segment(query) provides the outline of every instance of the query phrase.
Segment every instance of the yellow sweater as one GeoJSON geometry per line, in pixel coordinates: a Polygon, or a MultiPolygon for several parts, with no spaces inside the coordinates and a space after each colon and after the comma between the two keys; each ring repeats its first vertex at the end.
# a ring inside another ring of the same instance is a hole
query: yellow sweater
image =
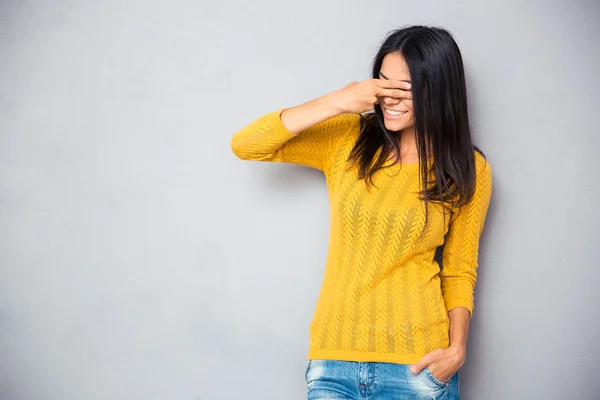
{"type": "Polygon", "coordinates": [[[342,114],[324,121],[296,135],[289,132],[281,122],[279,110],[264,115],[234,134],[231,143],[232,150],[240,159],[294,163],[319,169],[325,174],[330,202],[330,231],[327,258],[321,290],[310,327],[310,344],[307,359],[322,359],[389,362],[410,365],[432,350],[449,347],[449,321],[447,311],[459,306],[473,310],[479,240],[490,199],[492,183],[491,169],[483,157],[476,151],[476,192],[473,200],[444,219],[439,206],[429,202],[429,220],[426,227],[424,202],[415,197],[419,182],[419,164],[394,164],[377,171],[372,178],[376,186],[368,190],[363,180],[357,178],[357,167],[346,171],[346,159],[359,133],[360,116],[356,114],[342,114]],[[441,270],[434,258],[437,247],[445,243],[441,270]]]}

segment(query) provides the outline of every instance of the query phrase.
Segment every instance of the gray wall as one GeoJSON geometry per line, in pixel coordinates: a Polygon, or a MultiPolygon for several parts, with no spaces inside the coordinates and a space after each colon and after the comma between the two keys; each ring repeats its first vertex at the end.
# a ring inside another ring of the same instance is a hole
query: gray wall
{"type": "Polygon", "coordinates": [[[479,278],[467,362],[460,374],[463,399],[534,399],[597,398],[599,388],[599,239],[599,136],[600,6],[597,1],[463,2],[361,1],[334,2],[306,0],[294,4],[274,0],[222,2],[172,1],[3,1],[0,5],[0,400],[191,399],[304,399],[304,371],[308,341],[308,327],[320,286],[326,254],[328,213],[325,181],[318,171],[292,165],[243,162],[234,157],[229,146],[233,133],[265,112],[301,103],[368,76],[371,59],[386,31],[408,23],[438,24],[451,30],[461,46],[466,65],[474,137],[494,167],[493,197],[481,246],[479,278]]]}

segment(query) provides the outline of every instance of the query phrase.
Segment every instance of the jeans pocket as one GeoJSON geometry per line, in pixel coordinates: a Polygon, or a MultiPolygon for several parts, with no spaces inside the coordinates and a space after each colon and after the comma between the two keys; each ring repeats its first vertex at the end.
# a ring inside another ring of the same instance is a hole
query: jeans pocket
{"type": "Polygon", "coordinates": [[[306,363],[305,374],[305,382],[308,383],[308,373],[312,360],[308,360],[307,365],[306,363]]]}
{"type": "Polygon", "coordinates": [[[433,383],[439,387],[442,388],[446,388],[448,385],[448,383],[438,380],[431,372],[427,366],[424,370],[424,371],[426,375],[431,381],[433,383]]]}

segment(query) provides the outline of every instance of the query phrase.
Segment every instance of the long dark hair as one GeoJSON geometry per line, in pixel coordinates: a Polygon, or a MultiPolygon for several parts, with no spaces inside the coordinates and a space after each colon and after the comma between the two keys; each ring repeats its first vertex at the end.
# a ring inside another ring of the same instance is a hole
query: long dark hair
{"type": "MultiPolygon", "coordinates": [[[[449,32],[441,28],[416,25],[395,30],[388,33],[373,61],[372,76],[378,79],[383,59],[388,53],[397,53],[403,56],[410,72],[415,134],[420,164],[419,182],[424,184],[419,194],[427,209],[428,201],[441,204],[444,211],[449,203],[451,209],[468,203],[474,194],[475,184],[475,150],[485,157],[479,148],[473,145],[469,125],[465,78],[462,57],[458,46],[449,32]],[[429,165],[425,161],[433,156],[433,169],[429,172],[429,165]],[[433,154],[428,154],[427,141],[433,154]]],[[[359,179],[365,179],[368,185],[373,184],[372,175],[382,167],[394,149],[396,153],[396,162],[400,161],[399,135],[386,129],[381,105],[374,106],[374,113],[363,115],[361,122],[361,132],[349,156],[353,164],[359,163],[359,179]]]]}

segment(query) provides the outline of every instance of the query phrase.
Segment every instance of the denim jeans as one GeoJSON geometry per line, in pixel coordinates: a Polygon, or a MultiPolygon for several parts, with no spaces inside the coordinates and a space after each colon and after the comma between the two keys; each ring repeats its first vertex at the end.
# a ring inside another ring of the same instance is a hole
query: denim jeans
{"type": "Polygon", "coordinates": [[[416,375],[409,371],[410,365],[382,362],[361,362],[334,360],[324,360],[314,359],[308,361],[305,373],[305,378],[307,385],[307,400],[335,399],[364,400],[438,399],[443,400],[459,400],[459,392],[458,372],[454,374],[448,383],[442,382],[435,378],[427,368],[416,375]]]}

